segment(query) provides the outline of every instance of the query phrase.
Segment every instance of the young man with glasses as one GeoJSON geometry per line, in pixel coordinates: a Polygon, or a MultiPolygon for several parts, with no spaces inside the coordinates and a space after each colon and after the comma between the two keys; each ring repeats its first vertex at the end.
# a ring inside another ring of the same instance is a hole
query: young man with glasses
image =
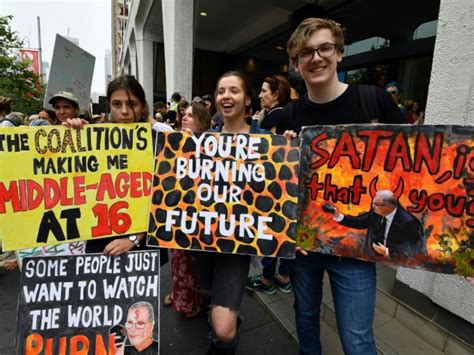
{"type": "MultiPolygon", "coordinates": [[[[287,135],[300,132],[303,126],[322,125],[331,125],[376,122],[385,123],[403,123],[400,113],[390,96],[382,89],[374,88],[373,105],[377,105],[379,116],[368,118],[361,106],[360,87],[340,82],[337,75],[337,64],[343,60],[344,40],[343,32],[339,24],[332,20],[316,18],[308,18],[301,23],[292,35],[287,45],[287,49],[295,70],[304,79],[308,93],[284,109],[280,130],[287,130],[287,135]]],[[[295,296],[295,308],[297,332],[300,344],[300,354],[321,354],[319,315],[322,296],[322,285],[324,272],[328,273],[331,284],[338,328],[343,348],[346,354],[376,354],[372,326],[375,307],[376,276],[374,263],[313,252],[303,251],[297,254],[291,273],[291,279],[295,296]]]]}

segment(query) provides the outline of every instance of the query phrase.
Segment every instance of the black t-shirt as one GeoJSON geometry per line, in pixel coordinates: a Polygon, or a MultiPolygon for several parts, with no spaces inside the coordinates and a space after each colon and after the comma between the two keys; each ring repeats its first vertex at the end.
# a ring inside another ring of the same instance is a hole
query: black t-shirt
{"type": "MultiPolygon", "coordinates": [[[[363,123],[369,123],[361,107],[359,92],[357,85],[349,85],[347,89],[337,98],[327,103],[319,104],[311,102],[306,94],[296,101],[292,103],[293,106],[291,111],[285,109],[283,111],[276,133],[281,134],[288,130],[292,130],[299,134],[303,126],[326,125],[333,125],[363,123]],[[293,112],[289,118],[289,112],[293,112]]],[[[381,117],[378,118],[378,123],[404,123],[403,119],[398,108],[390,95],[380,88],[376,88],[375,94],[381,117]]]]}
{"type": "Polygon", "coordinates": [[[281,116],[282,108],[281,106],[277,106],[272,108],[272,109],[265,113],[265,115],[260,125],[261,128],[265,129],[270,130],[274,127],[278,127],[281,116]]]}

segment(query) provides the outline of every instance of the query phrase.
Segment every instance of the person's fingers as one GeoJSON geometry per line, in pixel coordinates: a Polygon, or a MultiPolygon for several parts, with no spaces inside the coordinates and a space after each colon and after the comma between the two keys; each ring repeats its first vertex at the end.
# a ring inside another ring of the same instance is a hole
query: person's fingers
{"type": "Polygon", "coordinates": [[[113,245],[112,243],[112,248],[110,249],[109,256],[118,256],[122,254],[123,254],[124,250],[123,249],[125,248],[121,247],[120,243],[114,243],[113,245]]]}
{"type": "Polygon", "coordinates": [[[109,256],[114,257],[120,255],[118,251],[116,250],[118,249],[114,249],[110,251],[109,256]]]}
{"type": "Polygon", "coordinates": [[[385,255],[385,246],[384,246],[379,243],[375,244],[376,243],[372,243],[372,246],[375,252],[382,255],[385,255]]]}
{"type": "Polygon", "coordinates": [[[309,255],[308,254],[308,252],[302,248],[298,246],[295,249],[295,251],[300,253],[305,256],[309,255]]]}
{"type": "Polygon", "coordinates": [[[103,255],[110,256],[119,256],[133,249],[134,245],[128,238],[120,238],[112,241],[108,244],[106,246],[103,251],[103,255]]]}
{"type": "Polygon", "coordinates": [[[7,262],[4,266],[6,270],[13,270],[17,267],[16,266],[15,264],[8,263],[7,262]]]}
{"type": "Polygon", "coordinates": [[[289,139],[296,138],[297,136],[297,135],[294,131],[290,130],[286,130],[283,134],[285,137],[285,138],[289,139]]]}
{"type": "Polygon", "coordinates": [[[88,121],[83,119],[78,118],[75,118],[71,119],[67,119],[64,123],[63,121],[62,125],[69,128],[77,129],[81,129],[85,126],[84,125],[88,124],[88,121]]]}
{"type": "Polygon", "coordinates": [[[107,245],[106,246],[103,251],[103,255],[109,256],[110,254],[111,248],[112,250],[111,243],[110,243],[107,245]]]}
{"type": "Polygon", "coordinates": [[[66,127],[71,128],[71,123],[70,121],[72,120],[68,119],[66,121],[61,123],[61,125],[66,127]]]}

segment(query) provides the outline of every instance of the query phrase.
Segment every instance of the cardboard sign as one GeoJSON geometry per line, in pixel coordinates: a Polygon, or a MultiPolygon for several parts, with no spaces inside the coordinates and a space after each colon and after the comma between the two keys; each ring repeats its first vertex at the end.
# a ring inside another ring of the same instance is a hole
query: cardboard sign
{"type": "Polygon", "coordinates": [[[3,238],[3,250],[22,249],[82,240],[146,231],[151,188],[153,160],[151,137],[151,128],[149,124],[132,124],[118,125],[106,124],[102,125],[87,125],[82,130],[68,129],[60,126],[13,128],[5,128],[0,133],[0,224],[0,234],[3,238]]]}
{"type": "Polygon", "coordinates": [[[299,158],[299,151],[294,141],[292,146],[283,136],[261,135],[203,134],[191,135],[187,133],[166,133],[166,135],[159,135],[153,188],[148,245],[181,249],[189,249],[241,254],[274,256],[288,258],[294,256],[297,209],[297,166],[299,158]]]}
{"type": "Polygon", "coordinates": [[[439,272],[473,276],[474,208],[474,151],[473,147],[474,127],[442,126],[351,125],[347,126],[316,126],[303,129],[303,135],[300,180],[300,197],[301,211],[298,229],[298,244],[305,249],[342,256],[381,261],[393,264],[439,272]]]}
{"type": "Polygon", "coordinates": [[[91,102],[90,99],[90,94],[93,76],[95,61],[95,57],[70,41],[56,33],[55,43],[50,71],[46,91],[44,102],[44,107],[51,108],[49,101],[58,91],[65,91],[73,93],[79,101],[79,108],[87,108],[91,102]]]}
{"type": "Polygon", "coordinates": [[[81,255],[85,253],[86,243],[85,241],[78,241],[76,242],[66,243],[54,245],[48,245],[41,247],[22,249],[16,251],[17,257],[19,261],[19,266],[21,270],[22,264],[24,258],[29,257],[60,256],[67,255],[81,255]]]}
{"type": "Polygon", "coordinates": [[[159,252],[152,251],[131,252],[119,257],[109,257],[102,255],[91,254],[79,256],[70,256],[35,258],[25,258],[22,272],[17,321],[17,354],[116,354],[120,347],[128,348],[149,345],[153,351],[149,354],[158,354],[159,296],[159,252]]]}

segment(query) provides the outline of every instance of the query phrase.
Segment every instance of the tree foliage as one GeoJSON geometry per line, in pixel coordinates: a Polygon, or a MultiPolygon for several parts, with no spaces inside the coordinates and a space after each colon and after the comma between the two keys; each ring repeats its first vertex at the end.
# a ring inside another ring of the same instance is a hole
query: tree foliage
{"type": "Polygon", "coordinates": [[[30,114],[34,113],[41,109],[44,95],[44,86],[39,76],[35,73],[27,69],[29,64],[21,61],[17,51],[23,47],[23,42],[18,38],[17,33],[11,30],[10,23],[12,16],[0,16],[0,96],[5,96],[12,99],[12,110],[30,114]]]}

